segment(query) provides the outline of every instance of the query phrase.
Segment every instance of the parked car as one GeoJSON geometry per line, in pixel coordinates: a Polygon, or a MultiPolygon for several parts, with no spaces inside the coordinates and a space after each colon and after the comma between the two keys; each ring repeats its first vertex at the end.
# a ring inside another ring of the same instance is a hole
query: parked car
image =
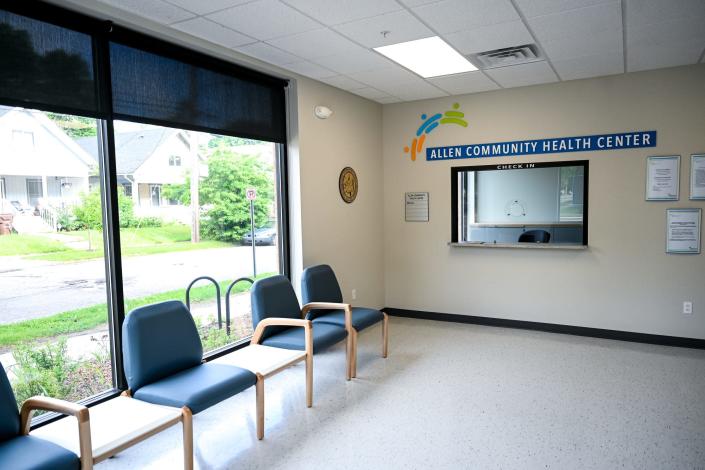
{"type": "MultiPolygon", "coordinates": [[[[273,227],[261,227],[255,230],[255,245],[273,245],[276,243],[277,235],[276,229],[273,227]]],[[[243,236],[242,243],[244,245],[252,245],[252,235],[249,231],[243,236]]]]}

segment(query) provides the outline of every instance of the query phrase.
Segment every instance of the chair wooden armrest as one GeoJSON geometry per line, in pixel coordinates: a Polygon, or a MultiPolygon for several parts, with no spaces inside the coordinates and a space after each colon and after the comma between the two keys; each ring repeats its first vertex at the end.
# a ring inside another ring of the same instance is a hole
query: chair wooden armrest
{"type": "Polygon", "coordinates": [[[312,326],[310,320],[286,318],[272,317],[261,320],[257,325],[252,337],[251,344],[259,344],[259,343],[266,328],[270,326],[282,326],[303,327],[305,330],[305,336],[306,352],[312,355],[312,339],[311,330],[312,326]]]}
{"type": "Polygon", "coordinates": [[[21,431],[23,435],[28,435],[30,431],[31,419],[33,412],[37,410],[50,411],[57,412],[65,415],[74,416],[78,422],[79,443],[81,466],[82,470],[88,470],[93,468],[93,462],[91,438],[89,409],[86,406],[54,398],[41,396],[35,396],[26,400],[22,405],[20,414],[21,420],[21,431]]]}
{"type": "Polygon", "coordinates": [[[310,302],[303,306],[302,311],[302,315],[304,319],[311,310],[321,309],[340,310],[344,310],[345,320],[345,326],[346,330],[350,332],[352,329],[352,308],[351,304],[345,303],[321,302],[310,302]]]}

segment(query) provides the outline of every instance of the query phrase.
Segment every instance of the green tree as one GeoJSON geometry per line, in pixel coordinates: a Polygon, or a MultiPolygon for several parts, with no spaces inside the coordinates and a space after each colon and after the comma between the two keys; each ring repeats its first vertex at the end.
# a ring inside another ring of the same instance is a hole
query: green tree
{"type": "MultiPolygon", "coordinates": [[[[96,187],[88,193],[81,193],[81,204],[74,207],[73,212],[76,222],[77,227],[87,230],[88,234],[89,250],[93,250],[92,235],[91,230],[102,230],[102,208],[100,190],[96,187]]],[[[123,228],[133,227],[137,224],[137,220],[134,215],[134,211],[132,199],[124,195],[124,189],[120,187],[118,190],[118,203],[120,227],[123,228]]]]}
{"type": "MultiPolygon", "coordinates": [[[[202,205],[209,208],[207,212],[201,216],[201,233],[204,238],[229,242],[238,242],[250,229],[250,219],[249,202],[246,198],[246,189],[252,187],[257,189],[257,198],[254,205],[255,213],[255,223],[257,227],[264,225],[269,219],[271,212],[274,196],[273,169],[256,156],[236,154],[226,148],[221,147],[210,156],[208,162],[208,176],[201,180],[199,187],[199,198],[202,205]]],[[[177,185],[164,185],[162,190],[165,197],[179,200],[184,205],[190,205],[190,177],[187,176],[185,183],[177,185]]]]}

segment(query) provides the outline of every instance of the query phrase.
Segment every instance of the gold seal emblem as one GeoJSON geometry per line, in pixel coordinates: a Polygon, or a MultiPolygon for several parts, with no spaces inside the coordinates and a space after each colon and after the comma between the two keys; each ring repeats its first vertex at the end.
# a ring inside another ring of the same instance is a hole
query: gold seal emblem
{"type": "Polygon", "coordinates": [[[346,203],[352,203],[356,198],[358,191],[358,180],[355,171],[350,167],[345,167],[341,172],[339,178],[339,191],[342,198],[346,203]]]}

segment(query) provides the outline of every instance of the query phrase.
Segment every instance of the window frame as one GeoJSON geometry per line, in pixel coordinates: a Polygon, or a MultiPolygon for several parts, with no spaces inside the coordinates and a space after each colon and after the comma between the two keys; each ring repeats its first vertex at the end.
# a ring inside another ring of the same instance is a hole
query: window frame
{"type": "MultiPolygon", "coordinates": [[[[90,407],[115,397],[128,388],[122,361],[122,325],[125,319],[122,264],[119,224],[118,192],[120,186],[116,169],[114,121],[121,119],[112,112],[112,105],[109,45],[112,40],[134,46],[149,43],[149,51],[171,57],[177,56],[179,60],[228,74],[232,74],[282,85],[284,99],[283,118],[289,123],[290,97],[288,80],[251,69],[247,66],[228,61],[139,32],[116,25],[109,21],[93,17],[38,0],[4,3],[0,9],[65,28],[90,35],[92,40],[95,81],[98,102],[96,113],[64,106],[37,104],[9,98],[0,101],[1,105],[93,118],[97,120],[99,181],[103,214],[105,266],[106,277],[108,328],[113,379],[113,388],[79,402],[90,407]]],[[[279,272],[290,278],[289,211],[287,144],[272,142],[276,147],[275,165],[276,175],[275,185],[279,223],[278,238],[279,272]]],[[[210,360],[246,346],[251,338],[247,337],[209,353],[203,359],[210,360]]],[[[60,419],[62,415],[47,413],[32,420],[32,429],[60,419]]],[[[218,129],[201,128],[178,125],[180,129],[200,131],[245,138],[259,138],[255,135],[230,135],[218,129]]],[[[127,119],[133,122],[173,127],[174,123],[127,119]]],[[[287,128],[284,141],[288,142],[290,132],[287,128]]]]}

